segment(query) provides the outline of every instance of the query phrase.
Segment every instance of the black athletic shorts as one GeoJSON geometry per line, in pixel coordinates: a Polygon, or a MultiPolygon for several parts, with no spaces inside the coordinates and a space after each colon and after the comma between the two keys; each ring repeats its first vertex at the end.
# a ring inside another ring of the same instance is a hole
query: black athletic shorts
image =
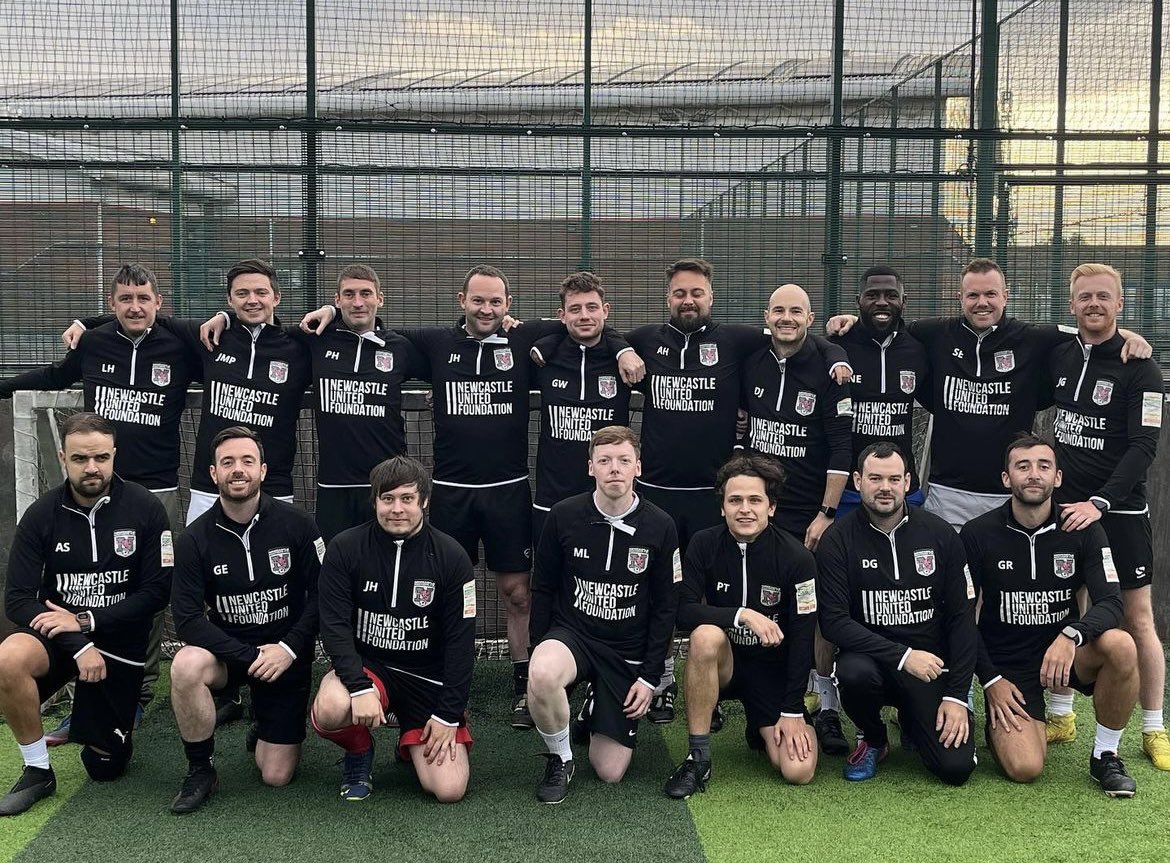
{"type": "Polygon", "coordinates": [[[731,681],[720,691],[719,700],[738,700],[743,704],[746,718],[745,732],[750,744],[759,739],[759,728],[774,726],[781,716],[787,672],[787,660],[785,652],[780,648],[769,650],[770,655],[761,655],[757,650],[747,650],[732,644],[733,671],[731,681]]]}
{"type": "MultiPolygon", "coordinates": [[[[130,743],[143,680],[144,668],[142,664],[119,660],[103,653],[106,666],[106,677],[97,683],[76,682],[69,733],[69,742],[90,746],[109,753],[116,753],[130,743]]],[[[78,669],[72,653],[34,630],[22,628],[18,631],[34,636],[45,648],[49,657],[49,669],[46,675],[37,679],[38,695],[42,703],[69,681],[77,679],[78,669]]]]}
{"type": "Polygon", "coordinates": [[[672,517],[675,522],[680,553],[684,559],[687,546],[691,537],[700,530],[723,523],[718,496],[714,489],[679,490],[675,489],[663,489],[641,483],[637,483],[637,493],[660,508],[672,517]]]}
{"type": "MultiPolygon", "coordinates": [[[[1019,689],[1025,700],[1025,709],[1030,717],[1041,722],[1045,721],[1044,688],[1040,680],[1040,664],[1036,664],[1026,667],[999,666],[1000,674],[1019,689]]],[[[1076,676],[1075,667],[1070,670],[1070,687],[1088,696],[1092,696],[1096,684],[1083,682],[1076,676]]],[[[987,707],[985,698],[985,713],[987,707]]]]}
{"type": "Polygon", "coordinates": [[[431,525],[455,538],[468,554],[473,565],[479,562],[478,547],[482,540],[486,567],[493,572],[525,572],[531,570],[532,548],[531,494],[528,480],[524,480],[502,485],[483,488],[470,488],[437,483],[433,485],[429,513],[431,525]]]}
{"type": "MultiPolygon", "coordinates": [[[[422,731],[431,717],[442,686],[436,681],[390,667],[371,659],[363,659],[364,670],[377,689],[384,710],[393,711],[399,720],[400,727],[399,750],[403,759],[410,760],[409,747],[422,744],[422,731]]],[[[464,713],[456,732],[456,742],[464,744],[470,752],[473,742],[464,713]]]]}
{"type": "Polygon", "coordinates": [[[318,485],[317,490],[315,520],[324,540],[327,544],[338,534],[347,529],[364,523],[374,517],[370,486],[325,487],[318,485]]]}
{"type": "Polygon", "coordinates": [[[1149,514],[1127,514],[1105,513],[1100,522],[1107,535],[1112,556],[1119,578],[1120,586],[1123,590],[1140,588],[1151,584],[1153,573],[1153,545],[1151,520],[1149,514]]]}
{"type": "Polygon", "coordinates": [[[587,681],[593,685],[594,703],[590,719],[590,733],[602,734],[630,749],[635,749],[638,721],[626,717],[623,706],[631,686],[637,678],[641,667],[641,662],[628,662],[606,645],[584,638],[564,627],[553,627],[541,641],[553,640],[564,644],[573,655],[577,672],[572,686],[587,681]]]}
{"type": "Polygon", "coordinates": [[[253,715],[257,725],[259,740],[278,745],[302,744],[306,735],[306,722],[312,675],[312,662],[295,661],[278,679],[272,682],[261,681],[248,675],[248,664],[227,661],[228,679],[221,691],[249,685],[253,715]]]}

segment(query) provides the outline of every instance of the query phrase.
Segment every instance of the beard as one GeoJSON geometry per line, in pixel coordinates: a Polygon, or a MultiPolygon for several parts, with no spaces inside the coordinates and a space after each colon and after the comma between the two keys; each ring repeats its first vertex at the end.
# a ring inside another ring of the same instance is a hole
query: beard
{"type": "Polygon", "coordinates": [[[711,319],[710,315],[701,315],[691,319],[684,319],[672,316],[670,319],[670,324],[680,331],[686,333],[693,333],[711,324],[711,319]]]}

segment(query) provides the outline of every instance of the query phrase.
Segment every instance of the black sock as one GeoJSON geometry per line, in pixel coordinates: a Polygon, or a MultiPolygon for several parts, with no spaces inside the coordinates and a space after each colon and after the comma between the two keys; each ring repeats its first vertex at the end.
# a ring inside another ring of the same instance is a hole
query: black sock
{"type": "Polygon", "coordinates": [[[707,761],[711,761],[710,744],[710,733],[698,735],[696,734],[688,734],[688,750],[695,755],[695,760],[707,761]]]}
{"type": "Polygon", "coordinates": [[[214,745],[214,735],[202,741],[194,742],[183,741],[184,750],[190,767],[196,768],[202,767],[209,768],[213,767],[214,745]]]}
{"type": "Polygon", "coordinates": [[[516,695],[521,695],[526,693],[528,678],[529,660],[522,660],[512,662],[514,693],[516,695]]]}

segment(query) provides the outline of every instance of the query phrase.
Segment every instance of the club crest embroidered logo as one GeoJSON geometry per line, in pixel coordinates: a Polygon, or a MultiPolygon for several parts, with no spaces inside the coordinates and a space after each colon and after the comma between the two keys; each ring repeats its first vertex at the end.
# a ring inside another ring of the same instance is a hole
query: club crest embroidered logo
{"type": "Polygon", "coordinates": [[[155,386],[164,387],[170,384],[171,378],[171,368],[169,364],[165,363],[153,363],[151,371],[151,381],[155,386]]]}
{"type": "Polygon", "coordinates": [[[629,549],[627,559],[627,569],[634,574],[642,574],[647,568],[649,560],[649,551],[647,548],[633,547],[629,549]]]}
{"type": "Polygon", "coordinates": [[[795,409],[797,413],[803,416],[808,416],[812,414],[815,409],[816,401],[816,394],[806,391],[798,391],[795,403],[795,409]]]}
{"type": "Polygon", "coordinates": [[[714,343],[700,343],[699,348],[699,355],[700,363],[705,366],[714,366],[719,362],[718,345],[714,343]]]}
{"type": "Polygon", "coordinates": [[[413,601],[415,605],[421,608],[425,608],[431,604],[434,598],[435,592],[435,581],[415,581],[413,589],[413,601]]]}
{"type": "Polygon", "coordinates": [[[272,382],[279,384],[285,383],[288,378],[288,363],[284,361],[271,361],[269,365],[269,377],[272,382]]]}
{"type": "Polygon", "coordinates": [[[930,576],[935,573],[936,567],[935,551],[932,549],[924,549],[920,550],[915,550],[914,555],[915,571],[922,576],[930,576]]]}
{"type": "Polygon", "coordinates": [[[290,571],[291,565],[291,555],[289,547],[282,547],[269,550],[268,555],[269,563],[271,572],[276,575],[283,575],[290,571]]]}
{"type": "Polygon", "coordinates": [[[1093,403],[1099,406],[1107,405],[1111,402],[1114,386],[1113,381],[1102,380],[1098,380],[1095,384],[1092,395],[1092,399],[1093,403]]]}
{"type": "Polygon", "coordinates": [[[1074,554],[1058,553],[1053,556],[1054,573],[1058,578],[1065,579],[1072,577],[1075,573],[1075,558],[1074,554]]]}
{"type": "Polygon", "coordinates": [[[392,353],[388,351],[382,351],[380,350],[375,352],[374,361],[375,369],[382,372],[389,372],[393,370],[394,364],[394,358],[392,353]]]}
{"type": "Polygon", "coordinates": [[[765,606],[774,606],[779,603],[781,593],[779,587],[768,585],[761,585],[760,598],[761,604],[765,606]]]}
{"type": "Polygon", "coordinates": [[[1008,350],[1006,351],[999,351],[994,354],[994,366],[997,372],[1007,373],[1015,369],[1015,362],[1014,351],[1008,350]]]}
{"type": "Polygon", "coordinates": [[[901,370],[899,373],[899,381],[901,390],[906,394],[912,394],[916,387],[916,372],[912,370],[901,370]]]}
{"type": "Polygon", "coordinates": [[[120,557],[130,557],[136,552],[136,532],[132,529],[115,531],[113,535],[115,553],[120,557]]]}
{"type": "Polygon", "coordinates": [[[605,398],[610,399],[616,397],[617,393],[617,383],[616,376],[599,376],[598,381],[598,385],[599,395],[605,398]]]}
{"type": "Polygon", "coordinates": [[[513,368],[513,355],[510,348],[498,349],[493,352],[494,363],[497,370],[507,371],[513,368]]]}

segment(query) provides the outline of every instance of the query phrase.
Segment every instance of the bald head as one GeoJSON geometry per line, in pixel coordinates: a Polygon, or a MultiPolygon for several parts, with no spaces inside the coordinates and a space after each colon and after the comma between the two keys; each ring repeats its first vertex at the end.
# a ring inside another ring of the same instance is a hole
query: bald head
{"type": "Polygon", "coordinates": [[[788,283],[779,287],[771,294],[765,314],[765,322],[772,336],[774,347],[783,357],[796,352],[803,344],[809,327],[814,319],[808,294],[799,285],[788,283]]]}

